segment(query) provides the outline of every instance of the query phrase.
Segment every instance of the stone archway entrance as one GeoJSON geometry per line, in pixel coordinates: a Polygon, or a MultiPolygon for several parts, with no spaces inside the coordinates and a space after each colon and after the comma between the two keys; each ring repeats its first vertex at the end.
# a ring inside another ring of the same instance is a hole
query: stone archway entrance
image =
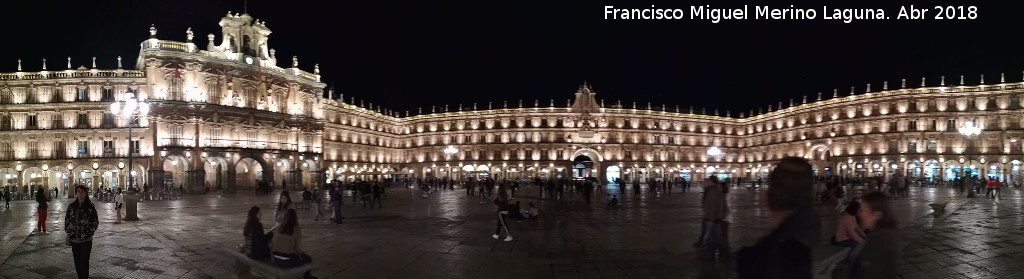
{"type": "Polygon", "coordinates": [[[826,144],[817,144],[810,147],[810,149],[804,154],[808,154],[804,157],[809,160],[812,165],[814,171],[814,175],[819,176],[827,176],[836,175],[836,171],[832,169],[833,167],[831,152],[829,148],[826,144]]]}
{"type": "Polygon", "coordinates": [[[585,155],[578,155],[573,159],[572,166],[572,179],[582,179],[592,177],[594,176],[593,170],[595,166],[594,165],[594,161],[589,157],[585,155]]]}

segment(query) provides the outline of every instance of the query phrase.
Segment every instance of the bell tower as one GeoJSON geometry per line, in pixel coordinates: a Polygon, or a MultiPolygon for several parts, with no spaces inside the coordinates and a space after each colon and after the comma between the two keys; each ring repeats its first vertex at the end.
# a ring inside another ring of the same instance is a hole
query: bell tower
{"type": "MultiPolygon", "coordinates": [[[[216,52],[224,54],[224,58],[231,59],[250,64],[257,65],[265,64],[276,65],[276,58],[273,51],[268,46],[268,38],[271,33],[270,29],[266,27],[265,22],[253,18],[247,14],[233,14],[230,12],[220,20],[219,24],[222,28],[221,43],[215,46],[211,38],[211,44],[207,47],[209,52],[216,52]]],[[[213,39],[213,33],[208,36],[213,39]]]]}

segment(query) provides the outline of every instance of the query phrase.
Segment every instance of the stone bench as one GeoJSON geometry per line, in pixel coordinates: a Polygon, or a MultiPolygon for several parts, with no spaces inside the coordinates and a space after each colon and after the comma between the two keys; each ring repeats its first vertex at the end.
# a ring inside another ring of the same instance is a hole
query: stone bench
{"type": "Polygon", "coordinates": [[[948,205],[949,201],[944,201],[946,202],[938,202],[929,204],[929,206],[933,209],[935,214],[941,214],[945,212],[945,207],[948,205]]]}
{"type": "Polygon", "coordinates": [[[292,268],[286,268],[275,265],[271,260],[257,260],[249,258],[246,254],[242,253],[236,248],[229,248],[224,249],[227,254],[234,258],[235,262],[232,277],[236,279],[255,278],[302,278],[305,272],[311,270],[312,265],[308,264],[292,268]],[[254,276],[251,270],[255,270],[266,277],[254,276]]]}

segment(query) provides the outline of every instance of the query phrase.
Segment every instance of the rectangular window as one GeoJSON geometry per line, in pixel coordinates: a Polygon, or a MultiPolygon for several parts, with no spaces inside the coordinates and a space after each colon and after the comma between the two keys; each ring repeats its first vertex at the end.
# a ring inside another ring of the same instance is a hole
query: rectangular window
{"type": "Polygon", "coordinates": [[[87,101],[87,97],[86,90],[84,89],[77,89],[76,100],[77,101],[87,101]]]}
{"type": "Polygon", "coordinates": [[[549,159],[554,159],[552,158],[548,158],[549,154],[548,150],[544,149],[543,149],[541,150],[540,151],[540,157],[542,160],[549,159]]]}
{"type": "Polygon", "coordinates": [[[251,146],[253,146],[256,144],[258,137],[258,132],[255,130],[250,130],[246,131],[246,139],[247,143],[251,146]]]}
{"type": "Polygon", "coordinates": [[[625,150],[624,153],[624,159],[627,160],[632,160],[632,152],[629,150],[625,150]]]}
{"type": "Polygon", "coordinates": [[[937,140],[928,140],[926,144],[926,149],[928,153],[933,153],[937,152],[937,140]]]}
{"type": "Polygon", "coordinates": [[[655,144],[659,144],[660,142],[660,136],[656,136],[658,135],[654,136],[653,137],[653,142],[651,143],[655,144]]]}
{"type": "Polygon", "coordinates": [[[560,149],[559,150],[558,149],[556,153],[557,155],[556,160],[559,159],[560,159],[564,158],[563,153],[564,153],[563,151],[565,150],[560,149]]]}
{"type": "Polygon", "coordinates": [[[115,119],[113,114],[109,113],[103,113],[101,123],[101,128],[111,128],[115,127],[115,119]]]}
{"type": "Polygon", "coordinates": [[[27,129],[38,129],[38,126],[37,115],[28,115],[27,118],[27,129]]]}
{"type": "Polygon", "coordinates": [[[1010,142],[1010,152],[1015,153],[1022,153],[1022,147],[1021,140],[1017,139],[1011,139],[1010,142]]]}
{"type": "Polygon", "coordinates": [[[958,128],[956,124],[956,119],[948,119],[947,122],[947,131],[957,131],[958,128]]]}
{"type": "Polygon", "coordinates": [[[898,150],[898,141],[896,140],[890,140],[888,143],[888,148],[887,148],[889,153],[896,153],[898,150]]]}
{"type": "Polygon", "coordinates": [[[53,129],[63,129],[64,127],[64,123],[60,114],[51,114],[51,123],[50,128],[53,129]]]}
{"type": "Polygon", "coordinates": [[[891,132],[898,131],[898,122],[894,120],[889,122],[889,131],[891,132]]]}
{"type": "Polygon", "coordinates": [[[503,159],[501,155],[501,151],[497,150],[494,150],[493,153],[493,160],[499,160],[503,159]]]}
{"type": "Polygon", "coordinates": [[[138,140],[132,140],[130,146],[130,151],[133,155],[137,155],[141,153],[140,151],[141,149],[140,141],[138,140]]]}
{"type": "Polygon", "coordinates": [[[533,140],[533,132],[528,132],[526,133],[525,134],[525,141],[528,142],[532,142],[533,140]]]}
{"type": "Polygon", "coordinates": [[[908,120],[907,123],[907,131],[917,131],[917,121],[915,120],[908,120]]]}
{"type": "Polygon", "coordinates": [[[51,102],[64,102],[64,98],[65,99],[59,88],[54,88],[51,93],[51,102]]]}
{"type": "Polygon", "coordinates": [[[38,142],[34,141],[30,142],[27,142],[27,153],[28,151],[27,157],[30,159],[41,159],[40,156],[38,148],[38,142]]]}
{"type": "Polygon", "coordinates": [[[675,144],[674,138],[673,136],[669,136],[668,139],[668,144],[675,144]]]}
{"type": "Polygon", "coordinates": [[[486,152],[483,150],[479,150],[478,153],[478,158],[475,159],[479,160],[485,160],[486,158],[486,152]]]}
{"type": "Polygon", "coordinates": [[[908,145],[907,152],[910,153],[916,153],[917,151],[916,144],[916,140],[908,140],[908,145]]]}
{"type": "Polygon", "coordinates": [[[53,158],[58,159],[62,159],[66,158],[67,151],[64,142],[58,139],[53,142],[53,158]]]}
{"type": "Polygon", "coordinates": [[[213,146],[220,146],[222,140],[223,134],[223,129],[220,127],[211,127],[210,130],[210,145],[213,146]]]}
{"type": "Polygon", "coordinates": [[[525,150],[525,159],[528,160],[532,159],[533,150],[525,150]]]}
{"type": "Polygon", "coordinates": [[[108,88],[104,88],[103,90],[102,88],[102,97],[101,101],[108,102],[110,102],[114,101],[114,97],[113,90],[108,88]]]}
{"type": "Polygon", "coordinates": [[[84,140],[78,140],[77,143],[77,154],[82,155],[87,154],[88,150],[88,141],[84,140]]]}
{"type": "Polygon", "coordinates": [[[76,127],[77,128],[89,128],[88,119],[88,114],[86,113],[79,113],[77,118],[76,127]]]}
{"type": "Polygon", "coordinates": [[[103,148],[102,153],[104,157],[113,157],[114,155],[114,142],[112,141],[103,141],[103,148]]]}

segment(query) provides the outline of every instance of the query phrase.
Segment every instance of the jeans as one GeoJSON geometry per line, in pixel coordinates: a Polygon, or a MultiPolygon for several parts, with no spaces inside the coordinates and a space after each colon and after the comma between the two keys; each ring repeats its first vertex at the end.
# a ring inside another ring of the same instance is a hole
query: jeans
{"type": "MultiPolygon", "coordinates": [[[[273,257],[273,260],[276,265],[287,268],[299,267],[300,266],[311,263],[311,258],[309,255],[302,253],[294,253],[290,254],[278,253],[274,253],[275,256],[287,257],[289,259],[283,260],[276,258],[278,257],[273,257]]],[[[306,278],[311,278],[311,271],[307,271],[302,275],[306,278]]]]}
{"type": "Polygon", "coordinates": [[[706,244],[706,239],[707,224],[708,220],[704,218],[701,222],[701,233],[698,239],[697,244],[703,245],[706,244]]]}
{"type": "Polygon", "coordinates": [[[315,220],[318,220],[320,216],[320,203],[318,202],[314,202],[316,203],[312,203],[312,207],[313,206],[315,220]]]}
{"type": "Polygon", "coordinates": [[[708,251],[711,257],[715,256],[716,252],[720,252],[725,248],[717,232],[718,224],[710,220],[704,221],[705,227],[704,233],[708,247],[708,251]]]}
{"type": "Polygon", "coordinates": [[[78,278],[83,279],[89,277],[89,264],[92,246],[92,240],[84,242],[79,243],[73,242],[71,247],[73,256],[76,273],[78,274],[78,278]]]}
{"type": "Polygon", "coordinates": [[[507,214],[507,211],[503,211],[506,213],[499,212],[498,215],[498,221],[496,225],[496,228],[495,235],[501,235],[502,228],[505,232],[508,237],[511,237],[511,234],[508,229],[505,223],[505,219],[507,214]]]}
{"type": "Polygon", "coordinates": [[[339,223],[343,222],[342,221],[342,215],[340,201],[336,201],[332,202],[332,205],[335,218],[334,222],[339,223]]]}

